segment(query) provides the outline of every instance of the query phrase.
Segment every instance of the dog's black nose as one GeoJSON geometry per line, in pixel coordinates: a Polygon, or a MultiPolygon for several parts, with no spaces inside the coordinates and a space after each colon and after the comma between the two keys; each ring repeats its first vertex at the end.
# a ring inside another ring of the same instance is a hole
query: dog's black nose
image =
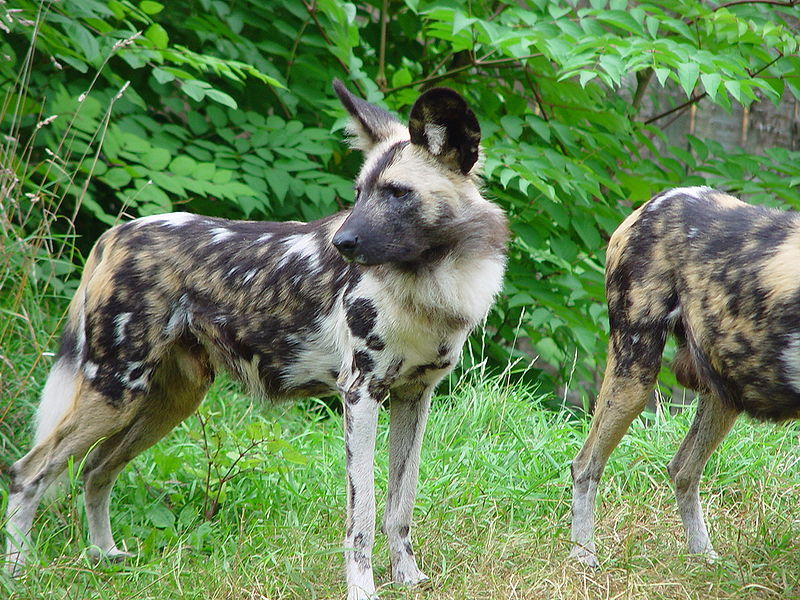
{"type": "Polygon", "coordinates": [[[359,245],[359,237],[350,231],[339,231],[333,236],[332,243],[345,258],[353,258],[359,245]]]}

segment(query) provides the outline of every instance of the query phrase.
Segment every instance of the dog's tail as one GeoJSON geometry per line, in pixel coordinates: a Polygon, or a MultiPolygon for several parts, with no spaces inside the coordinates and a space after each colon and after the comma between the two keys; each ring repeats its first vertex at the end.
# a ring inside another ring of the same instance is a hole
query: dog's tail
{"type": "Polygon", "coordinates": [[[85,265],[80,284],[69,306],[65,324],[63,329],[56,360],[48,375],[36,414],[34,426],[34,445],[38,445],[52,433],[74,404],[79,388],[81,374],[86,352],[86,325],[85,310],[88,284],[102,259],[104,242],[103,235],[90,253],[85,265]]]}

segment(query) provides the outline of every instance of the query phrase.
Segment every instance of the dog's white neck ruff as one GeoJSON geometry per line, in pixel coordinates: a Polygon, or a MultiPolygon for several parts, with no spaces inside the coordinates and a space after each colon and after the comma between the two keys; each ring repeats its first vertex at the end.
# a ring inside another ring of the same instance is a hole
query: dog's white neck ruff
{"type": "Polygon", "coordinates": [[[401,276],[385,277],[382,273],[366,271],[358,287],[368,296],[376,299],[386,314],[392,315],[395,322],[400,323],[414,318],[428,320],[432,327],[453,327],[453,323],[460,323],[459,329],[471,330],[484,320],[502,286],[506,258],[500,254],[491,254],[487,256],[447,256],[429,269],[401,276]]]}

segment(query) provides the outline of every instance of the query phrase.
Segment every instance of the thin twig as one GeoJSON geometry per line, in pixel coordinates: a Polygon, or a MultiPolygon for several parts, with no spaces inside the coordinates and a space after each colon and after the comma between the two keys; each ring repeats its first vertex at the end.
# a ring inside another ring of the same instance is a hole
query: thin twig
{"type": "MultiPolygon", "coordinates": [[[[701,94],[693,97],[680,105],[644,121],[645,124],[649,124],[698,102],[707,96],[708,92],[704,92],[701,94]]],[[[754,78],[762,72],[774,64],[784,56],[782,52],[778,54],[780,55],[754,72],[747,71],[751,78],[754,78]]]]}
{"type": "MultiPolygon", "coordinates": [[[[331,46],[333,45],[324,28],[317,17],[317,9],[316,0],[309,2],[303,1],[303,5],[316,25],[321,35],[327,44],[331,46]]],[[[358,81],[353,80],[352,82],[359,92],[362,97],[366,97],[366,92],[362,87],[358,81]]],[[[349,73],[349,67],[338,57],[336,57],[344,73],[349,73]]]]}
{"type": "Polygon", "coordinates": [[[713,9],[714,12],[718,10],[732,6],[746,4],[764,4],[787,7],[790,8],[800,4],[800,0],[788,0],[784,1],[778,0],[733,0],[721,4],[713,9]]]}
{"type": "Polygon", "coordinates": [[[379,50],[379,57],[378,72],[375,80],[380,90],[385,92],[387,86],[387,82],[385,74],[385,58],[388,18],[388,0],[384,0],[381,12],[380,19],[381,32],[379,50]]]}
{"type": "MultiPolygon", "coordinates": [[[[542,57],[541,52],[520,57],[514,57],[501,59],[485,60],[486,57],[480,59],[476,59],[468,64],[457,67],[440,74],[427,76],[427,77],[405,84],[391,88],[386,90],[386,94],[407,88],[419,86],[449,78],[454,75],[472,68],[493,66],[498,67],[503,66],[532,58],[542,57]]],[[[496,50],[492,50],[487,56],[493,54],[496,50]]]]}

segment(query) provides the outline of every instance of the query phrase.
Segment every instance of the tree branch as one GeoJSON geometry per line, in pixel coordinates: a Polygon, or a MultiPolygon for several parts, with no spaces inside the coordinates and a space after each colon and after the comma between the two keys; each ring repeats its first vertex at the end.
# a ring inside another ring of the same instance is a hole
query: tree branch
{"type": "Polygon", "coordinates": [[[376,78],[376,83],[381,91],[386,92],[387,82],[385,74],[385,57],[388,17],[388,6],[389,0],[384,0],[381,12],[380,19],[381,32],[379,50],[378,72],[376,78]]]}
{"type": "Polygon", "coordinates": [[[800,4],[800,0],[731,0],[719,5],[712,10],[715,11],[732,6],[746,4],[764,4],[787,7],[790,8],[800,4]]]}
{"type": "MultiPolygon", "coordinates": [[[[457,67],[440,74],[433,75],[392,88],[385,90],[386,94],[407,88],[434,82],[449,78],[456,74],[475,67],[497,66],[504,66],[513,63],[531,58],[541,57],[542,53],[537,53],[516,58],[495,59],[491,60],[477,59],[468,64],[457,67]]],[[[485,56],[493,54],[494,50],[485,56]]]]}
{"type": "Polygon", "coordinates": [[[689,106],[698,102],[709,94],[706,92],[702,92],[704,93],[692,97],[685,102],[673,108],[653,117],[643,122],[646,124],[650,124],[658,120],[675,112],[683,109],[689,106]]]}

